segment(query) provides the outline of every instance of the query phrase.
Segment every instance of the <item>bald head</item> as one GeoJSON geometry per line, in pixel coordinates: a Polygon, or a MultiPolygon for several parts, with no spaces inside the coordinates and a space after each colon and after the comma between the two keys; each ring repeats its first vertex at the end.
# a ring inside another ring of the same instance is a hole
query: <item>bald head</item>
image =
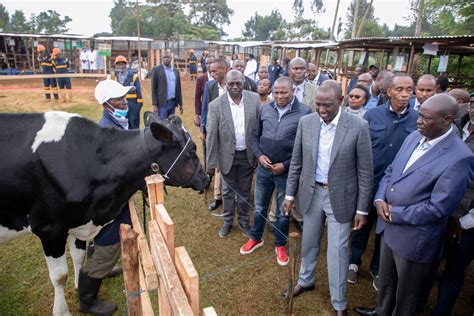
{"type": "Polygon", "coordinates": [[[311,81],[312,81],[316,78],[318,70],[318,69],[315,64],[311,63],[309,63],[308,66],[307,75],[307,79],[311,81]]]}
{"type": "Polygon", "coordinates": [[[304,67],[306,70],[307,66],[307,63],[303,58],[299,57],[295,57],[289,62],[289,66],[290,68],[295,67],[304,67]]]}
{"type": "Polygon", "coordinates": [[[358,84],[361,84],[367,87],[368,88],[372,85],[373,79],[371,74],[369,73],[364,73],[358,76],[358,84]]]}
{"type": "Polygon", "coordinates": [[[296,85],[298,85],[304,82],[307,68],[307,64],[305,60],[299,57],[296,57],[291,60],[288,67],[289,73],[289,77],[293,80],[296,85]]]}
{"type": "Polygon", "coordinates": [[[325,80],[317,90],[317,94],[331,92],[338,99],[342,98],[342,91],[341,84],[338,82],[334,80],[330,79],[331,80],[325,80]]]}
{"type": "Polygon", "coordinates": [[[450,90],[448,94],[454,98],[455,98],[458,104],[463,104],[468,103],[470,98],[470,94],[465,90],[457,88],[455,89],[450,90]]]}
{"type": "Polygon", "coordinates": [[[433,111],[437,113],[441,113],[443,115],[450,115],[454,118],[456,117],[458,109],[458,105],[455,99],[451,96],[447,94],[437,94],[432,97],[425,102],[422,106],[424,109],[428,109],[433,111]]]}
{"type": "Polygon", "coordinates": [[[232,69],[234,70],[238,70],[239,71],[243,74],[245,68],[244,63],[244,61],[242,60],[235,60],[232,65],[232,69]]]}
{"type": "Polygon", "coordinates": [[[290,78],[286,76],[281,76],[283,77],[279,77],[274,83],[274,85],[282,85],[288,88],[293,89],[293,82],[290,78]]]}
{"type": "Polygon", "coordinates": [[[416,97],[419,103],[422,104],[429,98],[435,95],[437,86],[436,79],[433,75],[429,74],[425,74],[420,77],[417,82],[415,89],[416,97]]]}
{"type": "Polygon", "coordinates": [[[227,73],[226,78],[226,85],[229,96],[234,100],[240,100],[244,86],[245,80],[244,81],[244,76],[240,71],[236,70],[232,70],[227,73]]]}
{"type": "Polygon", "coordinates": [[[244,78],[243,74],[240,71],[233,69],[229,71],[226,76],[226,81],[231,80],[229,79],[236,80],[242,80],[240,81],[244,82],[244,78]]]}

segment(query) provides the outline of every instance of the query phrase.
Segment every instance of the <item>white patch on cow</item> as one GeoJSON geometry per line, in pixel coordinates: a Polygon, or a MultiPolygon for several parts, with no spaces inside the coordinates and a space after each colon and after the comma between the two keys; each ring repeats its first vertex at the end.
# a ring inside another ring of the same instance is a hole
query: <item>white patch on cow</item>
{"type": "Polygon", "coordinates": [[[60,257],[56,258],[45,256],[48,268],[49,274],[50,279],[54,287],[55,295],[54,300],[53,315],[71,315],[69,311],[68,306],[65,299],[64,290],[65,285],[67,280],[68,270],[66,258],[65,254],[60,257]]]}
{"type": "Polygon", "coordinates": [[[69,121],[73,117],[79,117],[79,115],[75,114],[57,111],[45,112],[44,116],[45,122],[41,129],[37,133],[31,148],[34,154],[38,148],[42,143],[53,142],[57,142],[61,140],[64,135],[67,126],[69,121]]]}
{"type": "MultiPolygon", "coordinates": [[[[91,240],[96,236],[105,225],[101,226],[97,226],[93,224],[92,219],[91,221],[85,224],[69,230],[69,234],[74,236],[79,239],[82,240],[86,241],[91,240]]],[[[106,224],[106,225],[112,222],[112,221],[106,224]]]]}
{"type": "Polygon", "coordinates": [[[23,227],[23,229],[19,231],[13,230],[6,227],[0,225],[0,244],[3,243],[8,242],[8,241],[22,237],[31,233],[31,228],[30,226],[26,227],[23,227]]]}
{"type": "Polygon", "coordinates": [[[71,255],[72,260],[74,269],[74,276],[75,288],[78,289],[78,284],[79,272],[83,265],[84,260],[86,251],[82,249],[77,248],[75,243],[76,239],[77,238],[69,234],[68,239],[69,251],[71,255]]]}

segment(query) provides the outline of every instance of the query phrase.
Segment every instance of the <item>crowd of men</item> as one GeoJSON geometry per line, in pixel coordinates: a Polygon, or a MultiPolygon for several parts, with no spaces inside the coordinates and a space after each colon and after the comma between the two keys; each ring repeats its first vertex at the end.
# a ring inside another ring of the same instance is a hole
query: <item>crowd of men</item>
{"type": "MultiPolygon", "coordinates": [[[[473,203],[474,157],[474,95],[462,89],[448,90],[445,78],[425,74],[415,81],[405,73],[397,73],[371,65],[367,73],[360,67],[350,83],[345,97],[340,83],[301,58],[287,59],[282,67],[275,58],[268,67],[258,65],[251,54],[246,61],[233,58],[231,67],[226,59],[213,57],[207,53],[202,57],[204,73],[196,78],[194,124],[199,128],[205,155],[205,168],[214,181],[214,197],[208,209],[223,219],[218,234],[222,239],[231,236],[236,216],[239,230],[249,240],[239,248],[242,255],[249,255],[264,245],[263,233],[266,226],[275,234],[274,247],[277,264],[288,266],[287,242],[290,220],[302,231],[301,263],[298,281],[291,295],[296,296],[316,289],[316,272],[323,232],[327,228],[328,283],[334,315],[347,315],[347,299],[348,283],[357,283],[363,257],[375,226],[375,242],[370,252],[370,274],[378,296],[376,308],[355,307],[355,312],[362,315],[412,315],[424,309],[442,260],[447,260],[431,315],[449,315],[463,286],[465,272],[474,256],[474,207],[473,203]],[[251,188],[255,178],[254,205],[250,204],[251,188]],[[215,212],[222,204],[222,213],[215,212]]],[[[139,127],[139,116],[130,122],[134,106],[140,109],[142,105],[139,79],[126,68],[127,60],[120,55],[116,60],[116,81],[97,86],[96,99],[105,108],[101,125],[123,129],[139,127]]],[[[162,120],[183,108],[180,74],[173,66],[171,52],[165,51],[162,56],[162,64],[152,70],[151,92],[153,109],[162,120]]],[[[106,269],[93,266],[84,268],[83,283],[92,293],[100,287],[90,280],[106,277],[115,264],[116,240],[116,232],[109,236],[102,234],[97,238],[104,238],[104,254],[114,253],[114,260],[109,261],[106,269]]],[[[89,301],[84,293],[81,310],[89,311],[97,306],[108,311],[115,307],[107,302],[89,301]]]]}
{"type": "Polygon", "coordinates": [[[316,289],[316,271],[322,235],[327,226],[328,243],[327,252],[329,290],[335,315],[347,315],[347,283],[356,283],[369,240],[375,226],[375,243],[370,252],[370,272],[378,298],[376,308],[355,307],[355,312],[362,315],[412,315],[424,309],[442,260],[446,260],[446,267],[441,279],[433,315],[449,315],[463,286],[464,274],[473,258],[474,212],[472,185],[474,178],[474,95],[462,89],[447,90],[446,78],[425,74],[415,81],[405,73],[397,73],[372,65],[366,73],[360,66],[343,97],[341,85],[300,57],[286,61],[283,68],[275,58],[268,67],[256,67],[253,55],[245,62],[234,57],[231,67],[225,59],[208,56],[205,61],[208,70],[196,79],[194,124],[200,128],[205,151],[206,169],[214,178],[214,198],[208,209],[213,212],[221,206],[223,223],[217,235],[227,238],[233,230],[235,216],[242,234],[249,239],[240,249],[241,254],[248,255],[264,245],[263,232],[266,225],[271,227],[275,234],[274,246],[278,264],[285,266],[289,261],[286,249],[289,221],[293,219],[302,232],[301,263],[298,281],[293,290],[293,297],[316,289]],[[249,203],[253,177],[255,178],[254,207],[249,203]],[[253,223],[249,220],[253,209],[253,223]]]}

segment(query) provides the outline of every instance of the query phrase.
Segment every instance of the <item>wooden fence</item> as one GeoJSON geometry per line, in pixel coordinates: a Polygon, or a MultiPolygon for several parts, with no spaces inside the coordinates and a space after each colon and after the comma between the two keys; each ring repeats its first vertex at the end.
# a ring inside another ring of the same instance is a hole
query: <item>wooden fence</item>
{"type": "MultiPolygon", "coordinates": [[[[147,223],[149,240],[147,240],[137,214],[136,204],[133,198],[129,201],[133,230],[129,225],[121,224],[122,253],[128,313],[130,315],[154,315],[153,307],[149,296],[156,290],[158,294],[158,315],[200,315],[199,298],[199,276],[185,248],[181,247],[175,248],[174,233],[174,224],[163,204],[164,200],[163,188],[164,180],[160,175],[153,175],[146,178],[151,218],[147,223]]],[[[216,315],[215,310],[211,307],[202,309],[202,314],[207,316],[216,315]]]]}

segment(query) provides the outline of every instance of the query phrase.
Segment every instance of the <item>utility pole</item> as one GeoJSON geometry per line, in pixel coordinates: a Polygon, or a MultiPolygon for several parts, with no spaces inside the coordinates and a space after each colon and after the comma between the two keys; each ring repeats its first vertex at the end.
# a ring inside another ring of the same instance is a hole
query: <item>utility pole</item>
{"type": "Polygon", "coordinates": [[[139,79],[142,80],[141,72],[142,66],[141,51],[140,32],[140,24],[139,5],[139,0],[136,0],[136,15],[137,35],[137,42],[136,42],[138,53],[138,69],[139,79]]]}
{"type": "Polygon", "coordinates": [[[363,16],[356,34],[356,37],[360,37],[360,34],[363,28],[363,25],[368,16],[368,14],[372,6],[373,2],[373,0],[371,0],[369,4],[368,4],[363,16]]]}
{"type": "Polygon", "coordinates": [[[337,0],[336,10],[335,13],[331,30],[330,38],[331,40],[335,40],[334,34],[336,22],[339,8],[340,2],[340,0],[337,0]]]}
{"type": "MultiPolygon", "coordinates": [[[[424,4],[424,0],[418,0],[417,15],[415,27],[415,36],[420,36],[421,34],[421,29],[423,17],[424,4]]],[[[408,74],[410,75],[416,72],[418,55],[415,55],[415,47],[413,43],[412,43],[409,60],[408,74]]]]}
{"type": "Polygon", "coordinates": [[[351,38],[355,38],[357,29],[358,16],[359,14],[360,0],[355,0],[354,10],[353,17],[353,22],[352,29],[351,38]]]}

